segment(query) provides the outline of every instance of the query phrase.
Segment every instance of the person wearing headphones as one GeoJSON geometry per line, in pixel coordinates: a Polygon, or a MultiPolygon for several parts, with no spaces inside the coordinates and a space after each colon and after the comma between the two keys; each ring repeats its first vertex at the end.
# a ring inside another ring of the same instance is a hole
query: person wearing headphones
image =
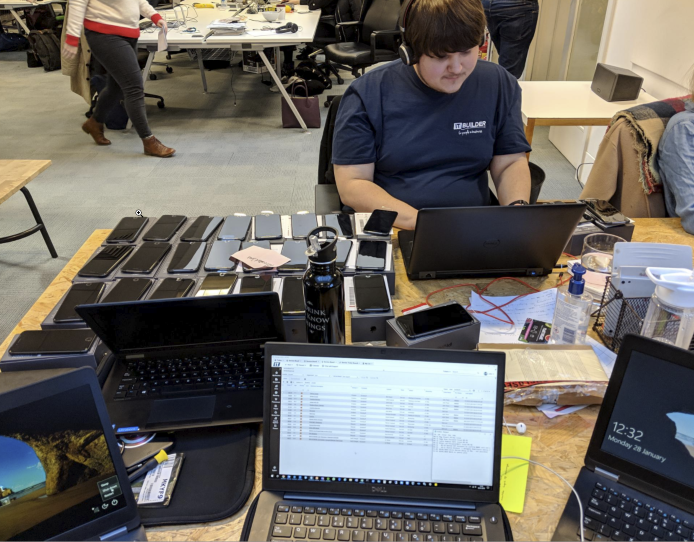
{"type": "Polygon", "coordinates": [[[500,205],[527,205],[530,195],[530,174],[526,154],[531,148],[526,139],[521,114],[521,90],[515,78],[499,65],[478,60],[479,45],[484,41],[485,17],[480,0],[407,0],[403,5],[400,21],[402,40],[400,60],[373,69],[352,83],[340,102],[334,134],[332,159],[338,191],[343,203],[358,212],[386,209],[398,211],[396,226],[403,229],[415,229],[418,209],[436,207],[480,206],[490,204],[487,170],[491,173],[500,205]]]}

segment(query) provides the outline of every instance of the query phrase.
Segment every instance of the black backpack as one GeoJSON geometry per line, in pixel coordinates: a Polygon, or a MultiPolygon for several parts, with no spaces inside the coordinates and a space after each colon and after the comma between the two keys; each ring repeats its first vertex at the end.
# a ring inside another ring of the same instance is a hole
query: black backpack
{"type": "Polygon", "coordinates": [[[41,62],[45,71],[50,71],[59,70],[61,66],[60,41],[56,35],[52,30],[33,30],[29,33],[28,38],[34,53],[41,62]]]}
{"type": "MultiPolygon", "coordinates": [[[[318,67],[315,61],[310,60],[301,62],[295,69],[295,75],[306,81],[316,81],[322,84],[324,89],[330,89],[332,85],[331,81],[318,67]]],[[[321,92],[317,92],[319,95],[321,92]]]]}

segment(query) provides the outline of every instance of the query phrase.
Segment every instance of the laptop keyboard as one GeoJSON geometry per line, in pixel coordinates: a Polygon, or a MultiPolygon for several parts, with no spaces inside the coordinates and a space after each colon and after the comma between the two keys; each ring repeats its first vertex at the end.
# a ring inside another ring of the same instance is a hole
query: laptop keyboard
{"type": "Polygon", "coordinates": [[[264,352],[262,350],[252,352],[193,357],[154,359],[129,362],[115,393],[114,400],[127,400],[148,399],[154,397],[196,396],[209,393],[217,393],[250,389],[260,389],[263,385],[264,352]]]}
{"type": "Polygon", "coordinates": [[[597,482],[588,503],[584,503],[584,536],[586,540],[595,541],[611,540],[618,541],[658,541],[662,540],[673,541],[694,541],[694,519],[684,513],[674,514],[663,509],[661,503],[655,506],[597,482]]]}
{"type": "MultiPolygon", "coordinates": [[[[466,542],[483,540],[482,516],[476,515],[474,511],[454,512],[450,510],[433,512],[424,512],[415,510],[384,508],[348,508],[305,506],[288,503],[277,503],[275,510],[270,535],[273,540],[313,540],[362,542],[379,541],[462,541],[466,542]]],[[[496,523],[499,518],[488,518],[491,523],[496,523]]]]}

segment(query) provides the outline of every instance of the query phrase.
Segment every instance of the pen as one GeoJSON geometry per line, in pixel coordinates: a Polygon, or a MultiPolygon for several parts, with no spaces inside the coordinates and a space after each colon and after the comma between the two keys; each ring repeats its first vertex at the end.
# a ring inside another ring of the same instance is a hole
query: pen
{"type": "Polygon", "coordinates": [[[153,458],[149,460],[140,468],[136,470],[136,471],[129,475],[129,480],[131,483],[155,468],[161,463],[167,460],[168,456],[164,450],[160,450],[153,458]]]}

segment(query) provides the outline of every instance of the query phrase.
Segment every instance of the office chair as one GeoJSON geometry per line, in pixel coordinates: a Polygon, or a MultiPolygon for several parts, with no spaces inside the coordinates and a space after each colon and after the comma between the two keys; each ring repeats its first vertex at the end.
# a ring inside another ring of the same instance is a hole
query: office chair
{"type": "Polygon", "coordinates": [[[340,199],[337,189],[332,161],[332,146],[335,123],[340,102],[342,96],[335,96],[331,102],[328,110],[320,145],[318,171],[318,183],[315,188],[315,213],[324,215],[339,212],[353,212],[350,208],[344,207],[340,199]]]}
{"type": "Polygon", "coordinates": [[[363,74],[366,68],[376,63],[398,59],[397,49],[399,40],[398,20],[400,8],[400,0],[372,0],[366,9],[362,20],[343,22],[337,22],[335,26],[337,43],[325,46],[326,59],[331,63],[341,64],[350,67],[354,76],[359,78],[359,70],[363,74]],[[341,41],[341,33],[356,28],[356,35],[353,41],[341,41]]]}

